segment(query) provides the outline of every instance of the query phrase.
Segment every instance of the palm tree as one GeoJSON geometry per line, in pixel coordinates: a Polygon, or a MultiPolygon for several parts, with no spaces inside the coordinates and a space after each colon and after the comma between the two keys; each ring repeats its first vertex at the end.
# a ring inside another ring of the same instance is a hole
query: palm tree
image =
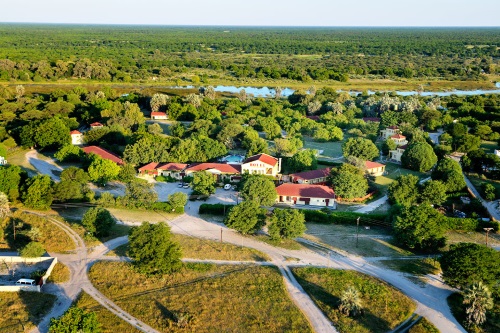
{"type": "Polygon", "coordinates": [[[348,316],[355,316],[362,311],[362,304],[361,300],[360,295],[357,289],[350,285],[343,293],[341,297],[341,303],[339,307],[340,312],[348,316]]]}
{"type": "Polygon", "coordinates": [[[464,299],[463,304],[469,305],[466,309],[467,321],[470,325],[474,324],[476,325],[480,325],[486,321],[486,314],[487,310],[493,308],[493,302],[492,295],[487,286],[481,282],[475,282],[470,286],[464,290],[463,295],[464,299]]]}

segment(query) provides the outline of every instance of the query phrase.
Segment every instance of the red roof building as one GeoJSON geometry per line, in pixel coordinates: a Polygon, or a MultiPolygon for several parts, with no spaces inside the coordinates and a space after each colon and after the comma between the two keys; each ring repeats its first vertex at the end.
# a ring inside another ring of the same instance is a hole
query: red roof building
{"type": "Polygon", "coordinates": [[[104,159],[110,160],[114,162],[119,165],[123,165],[124,164],[123,160],[116,155],[104,149],[97,146],[88,146],[81,149],[87,154],[91,154],[91,153],[99,156],[104,159]]]}
{"type": "Polygon", "coordinates": [[[70,133],[70,135],[81,135],[82,133],[80,131],[76,130],[72,130],[70,133]]]}
{"type": "Polygon", "coordinates": [[[380,176],[384,174],[385,170],[385,165],[380,163],[369,161],[365,161],[365,172],[373,176],[380,176]]]}
{"type": "Polygon", "coordinates": [[[335,202],[336,196],[332,188],[322,185],[300,184],[285,183],[276,188],[277,196],[277,202],[293,205],[301,205],[322,206],[335,208],[335,202]]]}
{"type": "Polygon", "coordinates": [[[308,184],[325,184],[332,168],[325,168],[323,169],[306,171],[298,173],[290,174],[289,176],[291,183],[308,184]]]}
{"type": "Polygon", "coordinates": [[[165,163],[167,164],[163,164],[158,167],[158,170],[171,171],[183,171],[188,166],[187,164],[179,163],[165,163]]]}
{"type": "Polygon", "coordinates": [[[265,154],[261,153],[263,154],[260,154],[254,155],[246,159],[243,163],[248,163],[256,161],[260,161],[265,163],[271,166],[275,166],[278,162],[280,160],[272,156],[265,154]]]}
{"type": "Polygon", "coordinates": [[[361,119],[365,122],[375,122],[379,123],[381,120],[381,118],[375,117],[364,117],[361,119]]]}
{"type": "Polygon", "coordinates": [[[389,138],[394,139],[406,139],[406,137],[404,135],[400,134],[397,134],[393,135],[389,138]]]}
{"type": "Polygon", "coordinates": [[[254,155],[248,158],[242,163],[241,168],[241,172],[244,173],[246,172],[250,174],[262,174],[277,177],[281,169],[281,159],[262,153],[260,154],[254,155]]]}
{"type": "Polygon", "coordinates": [[[306,118],[316,121],[319,121],[320,119],[320,117],[318,116],[306,116],[306,118]]]}
{"type": "Polygon", "coordinates": [[[101,128],[105,126],[104,125],[98,122],[93,122],[95,123],[90,124],[91,129],[97,128],[101,128]]]}
{"type": "Polygon", "coordinates": [[[166,113],[165,112],[161,112],[155,111],[156,112],[151,112],[151,119],[168,119],[168,117],[166,113]]]}
{"type": "Polygon", "coordinates": [[[161,163],[154,162],[152,162],[138,169],[139,173],[139,174],[148,175],[156,175],[158,174],[158,170],[157,169],[160,164],[161,163]]]}
{"type": "Polygon", "coordinates": [[[185,175],[189,175],[193,173],[202,171],[206,171],[212,174],[216,177],[218,182],[221,182],[225,179],[229,179],[229,181],[237,182],[242,178],[240,177],[241,171],[241,165],[237,165],[220,163],[195,163],[186,168],[184,172],[185,175]]]}

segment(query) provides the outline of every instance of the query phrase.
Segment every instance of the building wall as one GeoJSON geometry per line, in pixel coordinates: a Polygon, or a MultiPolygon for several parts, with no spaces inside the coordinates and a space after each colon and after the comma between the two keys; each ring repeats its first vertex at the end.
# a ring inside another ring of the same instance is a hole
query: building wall
{"type": "Polygon", "coordinates": [[[79,135],[71,135],[72,143],[74,145],[79,145],[83,144],[83,135],[81,134],[77,134],[79,135]]]}
{"type": "Polygon", "coordinates": [[[391,150],[390,153],[390,159],[394,160],[398,162],[401,162],[401,157],[404,151],[398,150],[391,150]]]}
{"type": "Polygon", "coordinates": [[[384,130],[381,130],[380,135],[385,141],[387,139],[394,135],[399,133],[399,129],[390,129],[388,128],[384,130]]]}
{"type": "Polygon", "coordinates": [[[336,203],[335,199],[328,199],[328,203],[328,205],[327,206],[326,201],[327,199],[319,198],[309,198],[310,200],[308,205],[305,201],[298,200],[301,198],[296,197],[278,196],[277,201],[279,202],[293,205],[294,203],[298,205],[320,206],[323,207],[331,207],[335,208],[336,207],[336,203]],[[296,201],[293,200],[296,199],[296,201]]]}
{"type": "Polygon", "coordinates": [[[253,161],[255,162],[245,163],[247,164],[242,164],[241,169],[242,167],[242,173],[248,172],[250,174],[258,174],[269,175],[275,177],[277,176],[280,170],[279,169],[279,163],[278,163],[273,167],[267,164],[260,161],[253,161]],[[270,170],[270,173],[267,172],[270,170]]]}
{"type": "Polygon", "coordinates": [[[382,176],[384,174],[385,170],[385,165],[384,167],[380,167],[367,170],[365,171],[369,174],[375,176],[382,176]]]}

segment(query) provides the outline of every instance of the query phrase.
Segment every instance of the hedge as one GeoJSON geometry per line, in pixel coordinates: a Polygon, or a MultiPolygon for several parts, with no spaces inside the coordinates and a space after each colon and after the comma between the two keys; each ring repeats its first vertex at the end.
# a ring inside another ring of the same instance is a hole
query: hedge
{"type": "Polygon", "coordinates": [[[205,214],[218,215],[223,216],[225,212],[227,214],[231,209],[234,205],[214,204],[201,204],[199,208],[199,214],[205,214]]]}
{"type": "Polygon", "coordinates": [[[445,224],[447,229],[449,230],[464,231],[475,231],[478,227],[479,223],[479,219],[469,218],[444,217],[445,224]]]}
{"type": "Polygon", "coordinates": [[[366,214],[350,212],[325,212],[317,210],[300,210],[304,213],[306,222],[312,222],[332,224],[356,224],[358,216],[364,225],[368,224],[379,225],[382,223],[386,223],[387,214],[366,214]]]}

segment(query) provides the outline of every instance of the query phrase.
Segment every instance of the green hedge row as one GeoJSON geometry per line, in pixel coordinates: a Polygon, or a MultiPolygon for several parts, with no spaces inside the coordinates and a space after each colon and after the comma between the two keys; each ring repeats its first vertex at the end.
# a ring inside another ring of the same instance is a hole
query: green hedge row
{"type": "Polygon", "coordinates": [[[223,216],[223,215],[228,213],[234,205],[214,204],[201,204],[199,208],[199,214],[205,214],[218,215],[223,216]]]}
{"type": "Polygon", "coordinates": [[[482,221],[481,219],[471,218],[464,218],[446,217],[445,219],[447,230],[465,231],[469,232],[474,231],[484,232],[483,228],[493,228],[496,233],[499,229],[499,223],[492,221],[482,221]]]}
{"type": "Polygon", "coordinates": [[[304,213],[306,222],[311,222],[333,224],[356,224],[358,216],[364,225],[378,225],[386,223],[387,214],[366,214],[350,212],[336,212],[332,211],[327,213],[327,212],[316,210],[300,210],[304,213]]]}

